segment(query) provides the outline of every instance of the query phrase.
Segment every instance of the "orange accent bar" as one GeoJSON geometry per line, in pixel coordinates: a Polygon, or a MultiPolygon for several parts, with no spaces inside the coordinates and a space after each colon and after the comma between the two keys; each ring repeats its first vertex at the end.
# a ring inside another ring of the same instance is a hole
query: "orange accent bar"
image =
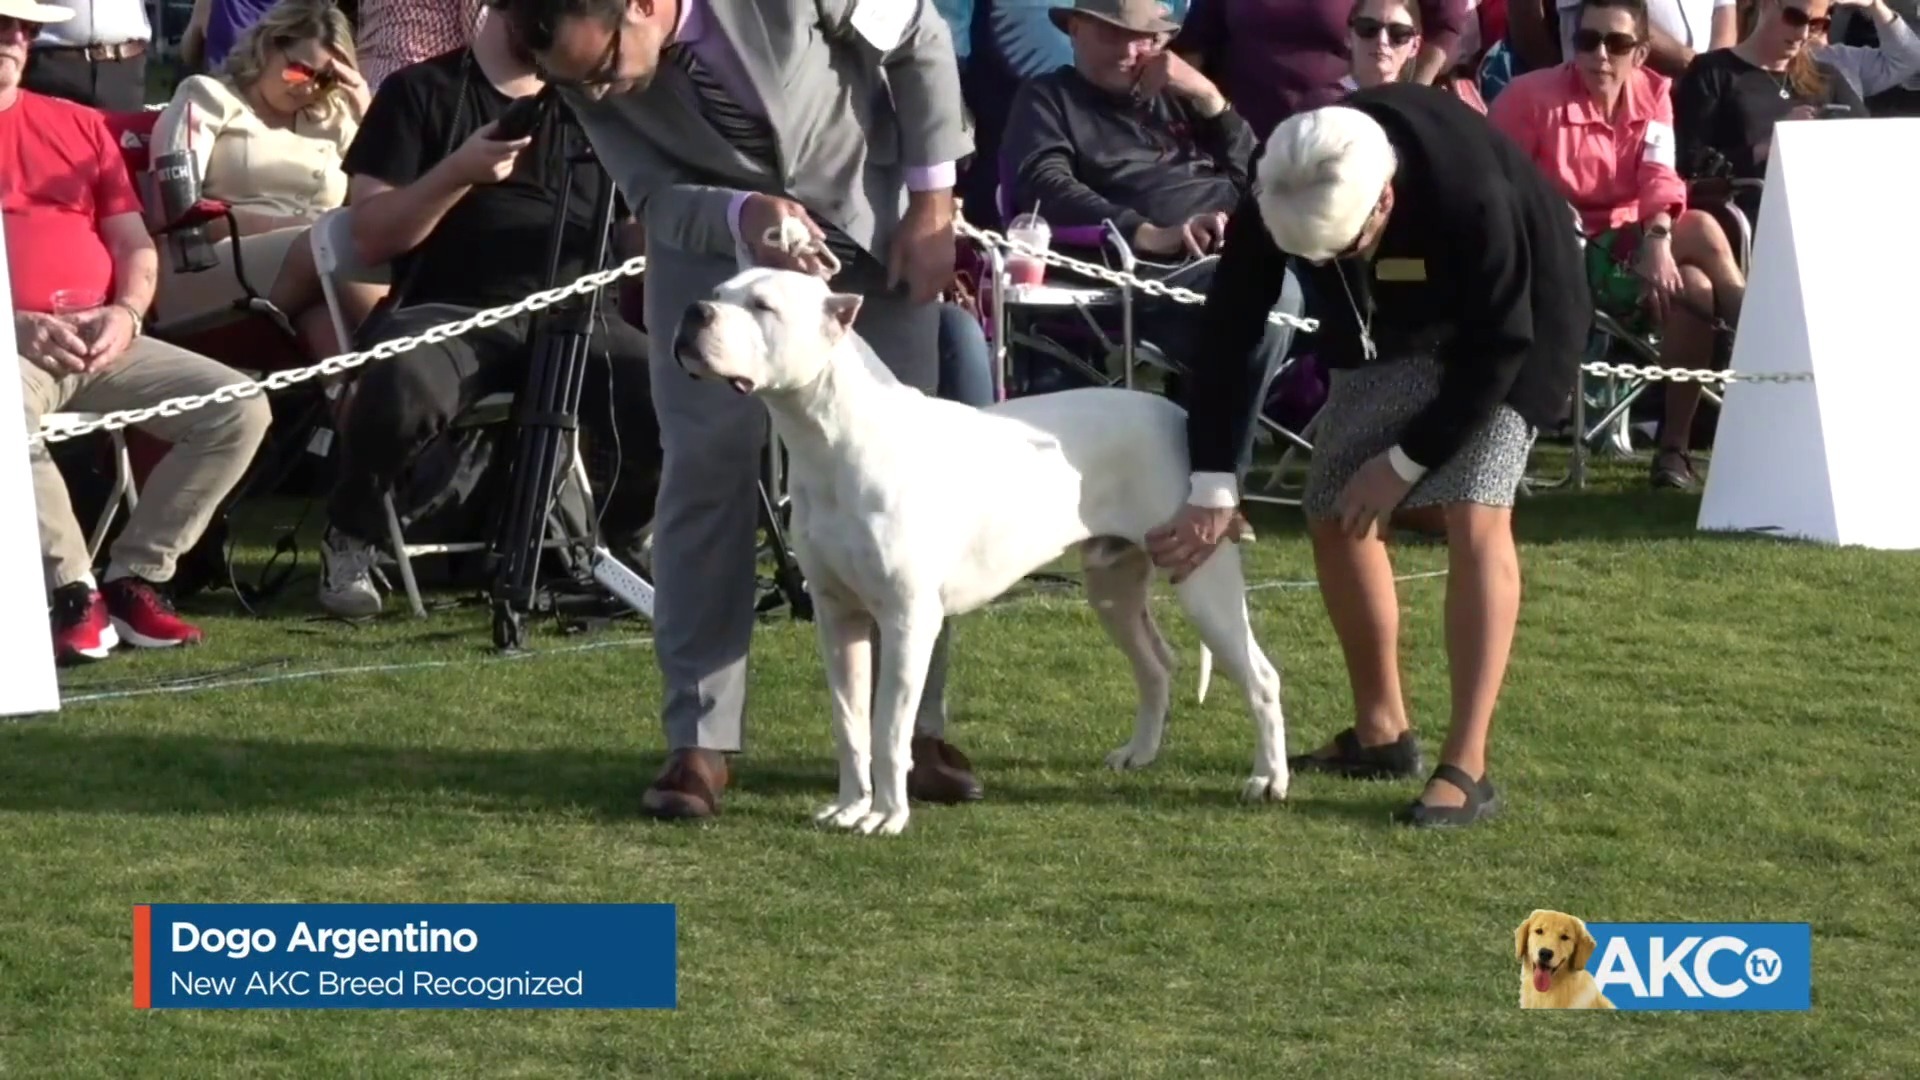
{"type": "Polygon", "coordinates": [[[149,905],[134,905],[133,913],[133,1004],[136,1009],[151,1009],[151,915],[149,905]]]}

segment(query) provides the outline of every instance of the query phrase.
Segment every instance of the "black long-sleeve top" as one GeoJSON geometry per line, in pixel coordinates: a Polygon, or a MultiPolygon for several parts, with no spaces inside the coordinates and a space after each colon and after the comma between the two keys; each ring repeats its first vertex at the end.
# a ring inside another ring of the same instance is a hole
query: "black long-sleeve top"
{"type": "Polygon", "coordinates": [[[1200,213],[1231,211],[1247,188],[1255,141],[1247,122],[1229,108],[1212,117],[1202,116],[1191,103],[1169,90],[1142,101],[1109,92],[1089,82],[1072,67],[1064,67],[1024,83],[1013,103],[1003,139],[1001,180],[1008,186],[1006,208],[1018,213],[1038,209],[1058,239],[1075,246],[1098,243],[1100,223],[1111,219],[1129,239],[1142,223],[1173,227],[1200,213]]]}
{"type": "MultiPolygon", "coordinates": [[[[1823,93],[1805,95],[1782,73],[1771,73],[1743,59],[1731,47],[1698,54],[1674,88],[1674,100],[1678,171],[1689,180],[1710,175],[1709,163],[1715,153],[1724,158],[1734,178],[1765,179],[1766,161],[1759,150],[1770,141],[1775,124],[1796,107],[1842,107],[1838,114],[1844,118],[1867,118],[1868,112],[1860,97],[1830,62],[1814,61],[1824,80],[1823,93]]],[[[1761,193],[1743,189],[1734,199],[1757,228],[1761,193]]]]}
{"type": "MultiPolygon", "coordinates": [[[[1443,369],[1438,396],[1406,428],[1399,445],[1410,460],[1432,469],[1451,457],[1503,401],[1540,428],[1565,416],[1592,320],[1592,305],[1571,209],[1534,164],[1475,111],[1449,92],[1415,84],[1390,84],[1354,93],[1344,104],[1367,113],[1383,126],[1398,158],[1392,213],[1372,259],[1339,259],[1320,266],[1291,259],[1306,296],[1306,314],[1321,324],[1304,343],[1329,368],[1363,365],[1360,313],[1372,315],[1371,332],[1383,362],[1430,348],[1443,369]]],[[[1189,445],[1193,472],[1230,473],[1253,418],[1250,406],[1261,376],[1245,362],[1281,292],[1289,257],[1277,248],[1251,196],[1232,215],[1189,364],[1189,445]]]]}

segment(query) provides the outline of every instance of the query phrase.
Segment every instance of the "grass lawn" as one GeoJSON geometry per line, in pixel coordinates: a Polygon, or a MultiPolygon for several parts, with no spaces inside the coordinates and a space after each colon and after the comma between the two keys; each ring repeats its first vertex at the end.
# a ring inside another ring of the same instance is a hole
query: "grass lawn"
{"type": "MultiPolygon", "coordinates": [[[[953,736],[981,768],[988,799],[968,808],[917,808],[907,836],[884,842],[814,829],[808,815],[834,790],[825,698],[809,626],[770,620],[757,637],[750,745],[722,819],[708,828],[659,825],[637,816],[637,797],[659,761],[658,680],[639,624],[572,639],[544,630],[534,657],[496,660],[477,607],[356,626],[310,618],[311,565],[265,621],[236,618],[229,594],[196,599],[213,640],[189,653],[133,656],[62,676],[69,697],[153,690],[159,681],[248,666],[239,679],[358,667],[325,677],[72,702],[60,715],[0,726],[0,1076],[1256,1076],[1910,1077],[1919,1073],[1920,935],[1910,878],[1920,864],[1914,629],[1920,625],[1920,558],[1693,534],[1696,499],[1641,493],[1639,471],[1611,471],[1590,491],[1533,498],[1520,515],[1527,597],[1493,765],[1510,807],[1498,823],[1452,836],[1390,828],[1387,814],[1418,788],[1300,777],[1285,808],[1237,804],[1252,734],[1230,684],[1193,704],[1194,635],[1169,611],[1182,691],[1164,754],[1151,770],[1116,776],[1100,761],[1130,730],[1132,681],[1075,593],[1039,590],[967,619],[957,628],[953,736]],[[681,1006],[675,1013],[137,1012],[130,1007],[130,904],[246,901],[671,901],[681,906],[681,1006]],[[1553,1015],[1520,1012],[1512,931],[1538,906],[1601,921],[1812,921],[1815,1007],[1810,1014],[1553,1015]]],[[[1272,515],[1251,555],[1256,625],[1282,673],[1293,749],[1319,742],[1349,720],[1345,677],[1295,518],[1272,515]]],[[[1404,668],[1414,719],[1432,751],[1445,721],[1442,576],[1402,584],[1404,668]]],[[[1409,543],[1395,557],[1406,575],[1444,570],[1444,548],[1409,543]]]]}

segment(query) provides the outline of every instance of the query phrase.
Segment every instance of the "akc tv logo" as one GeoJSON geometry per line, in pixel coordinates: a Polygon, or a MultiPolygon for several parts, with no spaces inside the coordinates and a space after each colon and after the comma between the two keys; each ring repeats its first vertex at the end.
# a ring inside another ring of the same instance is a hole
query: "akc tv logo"
{"type": "Polygon", "coordinates": [[[1521,967],[1521,1008],[1698,1011],[1808,1011],[1811,1007],[1811,925],[1806,923],[1589,923],[1560,911],[1536,910],[1516,929],[1516,957],[1521,967]]]}

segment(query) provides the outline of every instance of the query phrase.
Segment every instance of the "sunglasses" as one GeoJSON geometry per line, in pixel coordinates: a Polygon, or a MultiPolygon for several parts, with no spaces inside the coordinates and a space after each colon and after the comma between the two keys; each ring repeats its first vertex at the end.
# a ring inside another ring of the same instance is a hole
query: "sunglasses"
{"type": "Polygon", "coordinates": [[[18,29],[27,38],[36,38],[42,28],[42,24],[11,16],[0,16],[0,32],[18,29]]]}
{"type": "Polygon", "coordinates": [[[1582,28],[1575,31],[1572,39],[1574,50],[1577,54],[1584,54],[1603,48],[1609,55],[1617,57],[1627,55],[1642,44],[1634,35],[1618,32],[1604,32],[1589,28],[1582,28]]]}
{"type": "Polygon", "coordinates": [[[1831,28],[1831,17],[1811,17],[1805,9],[1785,5],[1780,12],[1781,21],[1786,25],[1795,28],[1806,28],[1815,33],[1825,33],[1831,28]]]}
{"type": "Polygon", "coordinates": [[[331,69],[319,70],[302,62],[290,59],[285,61],[281,75],[283,82],[291,87],[310,86],[317,90],[324,91],[338,82],[338,74],[331,69]]]}
{"type": "Polygon", "coordinates": [[[1354,36],[1361,40],[1376,40],[1384,33],[1390,45],[1397,47],[1407,45],[1418,35],[1418,31],[1410,24],[1384,21],[1365,17],[1356,17],[1349,22],[1350,29],[1354,36]]]}

